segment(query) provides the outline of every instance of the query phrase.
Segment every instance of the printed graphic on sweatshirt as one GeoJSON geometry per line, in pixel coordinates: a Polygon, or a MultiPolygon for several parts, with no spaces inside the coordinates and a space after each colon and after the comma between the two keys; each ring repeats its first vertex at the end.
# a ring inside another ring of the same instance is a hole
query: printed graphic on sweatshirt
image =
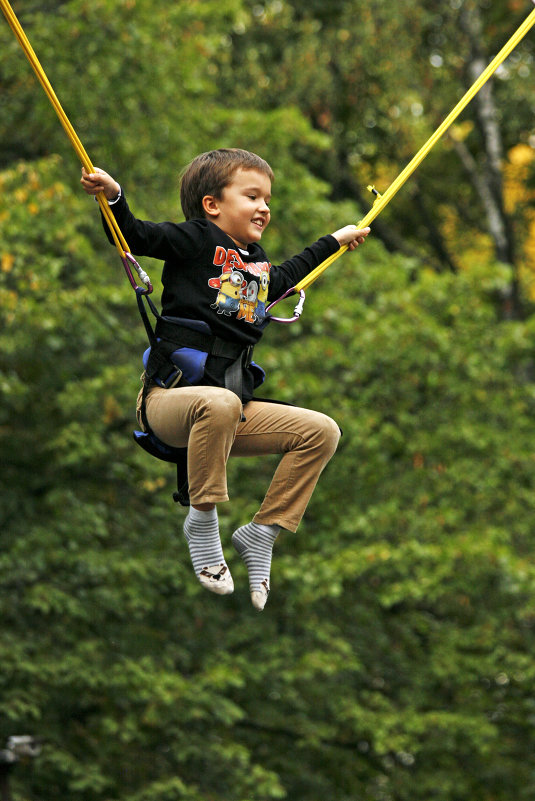
{"type": "Polygon", "coordinates": [[[269,274],[271,266],[269,262],[260,262],[250,263],[244,262],[239,253],[233,249],[226,249],[218,245],[215,251],[213,264],[221,269],[218,277],[209,279],[208,283],[210,287],[218,290],[217,296],[211,307],[219,314],[229,315],[236,314],[236,319],[241,319],[248,323],[259,324],[264,321],[266,314],[265,310],[269,285],[269,274]]]}

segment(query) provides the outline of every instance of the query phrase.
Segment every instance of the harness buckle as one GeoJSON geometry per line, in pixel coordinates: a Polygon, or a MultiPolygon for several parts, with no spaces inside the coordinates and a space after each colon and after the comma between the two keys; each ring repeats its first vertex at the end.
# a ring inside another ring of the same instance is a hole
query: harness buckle
{"type": "Polygon", "coordinates": [[[179,368],[175,366],[175,370],[164,380],[160,378],[161,386],[165,389],[169,389],[173,388],[179,384],[181,380],[183,375],[183,371],[179,368]]]}

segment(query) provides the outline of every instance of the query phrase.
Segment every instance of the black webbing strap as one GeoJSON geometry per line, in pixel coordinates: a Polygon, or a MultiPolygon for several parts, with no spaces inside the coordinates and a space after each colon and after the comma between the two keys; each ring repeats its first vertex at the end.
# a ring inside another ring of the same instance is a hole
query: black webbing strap
{"type": "Polygon", "coordinates": [[[214,335],[203,333],[159,317],[156,324],[155,334],[157,338],[168,340],[178,346],[187,347],[202,351],[214,356],[222,357],[234,360],[238,358],[248,347],[222,339],[214,335]]]}
{"type": "Polygon", "coordinates": [[[241,400],[243,395],[243,371],[247,361],[246,351],[244,351],[241,356],[234,360],[227,368],[224,375],[225,388],[230,390],[236,394],[241,400]]]}
{"type": "Polygon", "coordinates": [[[136,293],[136,298],[141,318],[146,331],[149,342],[152,348],[156,341],[155,333],[150,323],[149,318],[144,303],[147,302],[153,314],[154,314],[157,319],[159,316],[157,309],[151,299],[140,289],[136,293]]]}
{"type": "Polygon", "coordinates": [[[232,390],[241,400],[243,393],[243,371],[251,362],[253,346],[244,346],[207,333],[197,331],[161,316],[157,320],[155,332],[158,342],[151,350],[151,354],[147,368],[147,375],[151,378],[157,376],[162,379],[161,370],[168,367],[171,354],[177,347],[187,347],[207,353],[212,356],[225,358],[232,361],[225,370],[225,388],[232,390]]]}
{"type": "Polygon", "coordinates": [[[178,385],[179,381],[183,387],[189,385],[182,376],[182,371],[173,363],[171,358],[172,354],[177,348],[176,344],[164,340],[160,340],[154,344],[151,348],[145,371],[146,378],[150,381],[156,380],[165,388],[170,388],[178,385]]]}

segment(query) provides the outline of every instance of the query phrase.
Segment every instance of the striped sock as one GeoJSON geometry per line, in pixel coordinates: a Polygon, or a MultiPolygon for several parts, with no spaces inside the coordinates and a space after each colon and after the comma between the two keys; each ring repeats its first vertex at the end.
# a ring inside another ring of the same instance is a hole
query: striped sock
{"type": "Polygon", "coordinates": [[[265,525],[252,522],[237,529],[232,536],[232,544],[245,563],[248,570],[252,604],[260,611],[264,608],[270,588],[270,573],[273,544],[280,530],[279,525],[265,525]]]}
{"type": "Polygon", "coordinates": [[[213,592],[220,594],[230,594],[234,588],[231,576],[225,560],[220,539],[217,512],[217,508],[209,511],[202,511],[191,507],[184,523],[184,533],[189,547],[190,555],[194,570],[202,585],[213,592]]]}

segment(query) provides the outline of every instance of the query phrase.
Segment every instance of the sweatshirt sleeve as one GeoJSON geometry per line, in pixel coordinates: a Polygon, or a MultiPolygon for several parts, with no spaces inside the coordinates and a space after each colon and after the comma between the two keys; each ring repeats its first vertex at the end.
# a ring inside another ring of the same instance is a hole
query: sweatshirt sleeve
{"type": "Polygon", "coordinates": [[[299,254],[285,261],[281,265],[273,266],[271,272],[268,300],[272,301],[277,299],[286,291],[294,286],[326,259],[336,252],[340,247],[339,242],[330,234],[322,237],[299,254]]]}
{"type": "MultiPolygon", "coordinates": [[[[124,194],[122,192],[120,197],[112,206],[113,212],[120,229],[134,256],[147,256],[162,260],[179,260],[196,256],[200,251],[203,245],[203,239],[196,227],[191,225],[168,222],[156,223],[137,219],[130,210],[124,194]]],[[[114,244],[113,238],[103,215],[101,215],[104,228],[109,241],[114,244]]]]}

